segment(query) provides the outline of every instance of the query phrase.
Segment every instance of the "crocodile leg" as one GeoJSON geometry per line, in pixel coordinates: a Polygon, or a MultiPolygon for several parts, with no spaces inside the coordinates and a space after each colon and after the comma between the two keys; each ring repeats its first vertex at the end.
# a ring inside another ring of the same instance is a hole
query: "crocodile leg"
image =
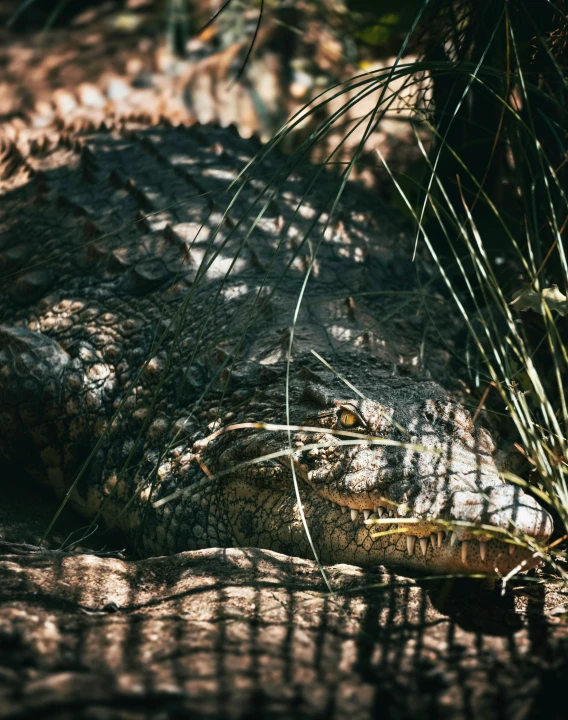
{"type": "MultiPolygon", "coordinates": [[[[53,487],[59,496],[63,495],[84,464],[93,445],[94,432],[101,423],[100,409],[105,399],[114,392],[114,382],[107,368],[96,364],[84,366],[79,358],[72,358],[58,342],[44,334],[19,327],[0,326],[0,402],[3,432],[0,441],[0,452],[6,460],[21,463],[24,457],[23,469],[30,475],[53,487]],[[60,422],[62,417],[68,418],[65,423],[60,422]]],[[[73,504],[83,510],[80,504],[73,495],[73,504]]]]}

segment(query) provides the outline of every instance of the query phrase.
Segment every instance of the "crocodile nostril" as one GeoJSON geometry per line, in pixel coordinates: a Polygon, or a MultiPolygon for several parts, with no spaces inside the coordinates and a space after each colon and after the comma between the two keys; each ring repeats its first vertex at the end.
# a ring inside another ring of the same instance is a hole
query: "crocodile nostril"
{"type": "Polygon", "coordinates": [[[553,521],[551,515],[543,508],[531,496],[526,496],[532,504],[524,502],[519,507],[516,513],[518,517],[513,517],[512,521],[514,525],[518,530],[527,534],[540,541],[546,541],[552,533],[553,529],[553,521]]]}

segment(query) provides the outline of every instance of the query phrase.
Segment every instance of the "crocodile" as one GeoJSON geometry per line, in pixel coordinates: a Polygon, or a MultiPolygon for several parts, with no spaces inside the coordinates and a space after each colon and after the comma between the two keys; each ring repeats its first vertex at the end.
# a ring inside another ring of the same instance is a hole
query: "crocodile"
{"type": "Polygon", "coordinates": [[[259,547],[330,564],[385,565],[416,572],[505,573],[536,564],[535,552],[522,539],[546,542],[552,531],[552,517],[529,494],[503,480],[493,459],[493,439],[439,383],[451,386],[450,357],[459,324],[454,307],[440,295],[434,267],[425,256],[411,262],[412,242],[401,220],[361,187],[348,182],[337,202],[341,178],[327,169],[287,158],[253,138],[242,139],[234,127],[147,125],[127,120],[80,132],[61,129],[24,130],[4,143],[0,164],[2,183],[0,210],[0,457],[49,485],[86,517],[123,529],[136,553],[146,556],[215,547],[259,547]]]}

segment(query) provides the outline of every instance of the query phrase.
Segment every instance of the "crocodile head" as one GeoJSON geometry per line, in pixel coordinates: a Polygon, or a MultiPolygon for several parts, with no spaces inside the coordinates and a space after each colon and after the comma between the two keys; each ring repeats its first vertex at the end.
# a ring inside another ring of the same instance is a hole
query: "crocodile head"
{"type": "MultiPolygon", "coordinates": [[[[341,374],[357,386],[360,396],[330,372],[293,372],[290,390],[290,421],[296,426],[291,433],[292,456],[285,453],[288,434],[274,429],[222,430],[215,443],[216,468],[223,473],[227,505],[235,509],[232,526],[237,541],[243,545],[258,544],[288,553],[311,556],[311,551],[294,489],[293,467],[306,523],[321,562],[342,562],[366,566],[381,564],[430,573],[506,573],[521,563],[524,570],[536,564],[531,552],[517,544],[504,531],[527,535],[542,543],[552,534],[552,518],[529,494],[501,479],[492,457],[494,445],[487,431],[473,426],[470,414],[461,406],[448,400],[436,383],[394,376],[360,362],[356,373],[340,363],[341,374]],[[490,526],[502,532],[503,541],[467,523],[490,526]]],[[[284,415],[285,397],[274,388],[258,390],[249,411],[249,419],[257,421],[284,415]]]]}

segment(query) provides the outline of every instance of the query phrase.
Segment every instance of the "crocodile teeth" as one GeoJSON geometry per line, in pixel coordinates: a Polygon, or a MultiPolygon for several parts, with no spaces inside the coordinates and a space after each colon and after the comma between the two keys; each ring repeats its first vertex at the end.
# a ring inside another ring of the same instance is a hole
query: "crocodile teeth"
{"type": "Polygon", "coordinates": [[[420,538],[420,545],[422,552],[423,556],[426,556],[428,545],[428,539],[426,538],[420,538]]]}
{"type": "Polygon", "coordinates": [[[444,532],[442,531],[438,531],[437,534],[437,543],[438,547],[441,547],[444,539],[444,532]]]}
{"type": "Polygon", "coordinates": [[[406,537],[407,551],[409,556],[412,556],[414,553],[416,541],[416,536],[408,535],[406,537]]]}
{"type": "Polygon", "coordinates": [[[467,561],[467,558],[468,542],[464,540],[462,543],[461,550],[461,560],[464,565],[467,561]]]}
{"type": "Polygon", "coordinates": [[[430,539],[431,543],[433,549],[436,549],[436,545],[437,537],[434,533],[430,535],[430,539]]]}
{"type": "Polygon", "coordinates": [[[372,511],[370,510],[364,510],[363,513],[364,517],[364,521],[367,521],[372,513],[372,511]]]}
{"type": "Polygon", "coordinates": [[[358,511],[355,509],[351,509],[350,514],[351,519],[354,523],[355,522],[358,516],[358,511]]]}
{"type": "Polygon", "coordinates": [[[486,557],[487,549],[487,542],[481,541],[480,540],[479,545],[480,557],[482,561],[485,561],[486,557]]]}
{"type": "Polygon", "coordinates": [[[341,506],[341,511],[344,515],[347,511],[349,509],[345,506],[341,506]]]}
{"type": "Polygon", "coordinates": [[[380,506],[379,506],[375,508],[375,512],[379,517],[380,518],[383,516],[384,512],[384,508],[380,506]]]}
{"type": "Polygon", "coordinates": [[[457,534],[454,532],[452,532],[450,540],[450,545],[453,547],[458,539],[457,534]]]}

